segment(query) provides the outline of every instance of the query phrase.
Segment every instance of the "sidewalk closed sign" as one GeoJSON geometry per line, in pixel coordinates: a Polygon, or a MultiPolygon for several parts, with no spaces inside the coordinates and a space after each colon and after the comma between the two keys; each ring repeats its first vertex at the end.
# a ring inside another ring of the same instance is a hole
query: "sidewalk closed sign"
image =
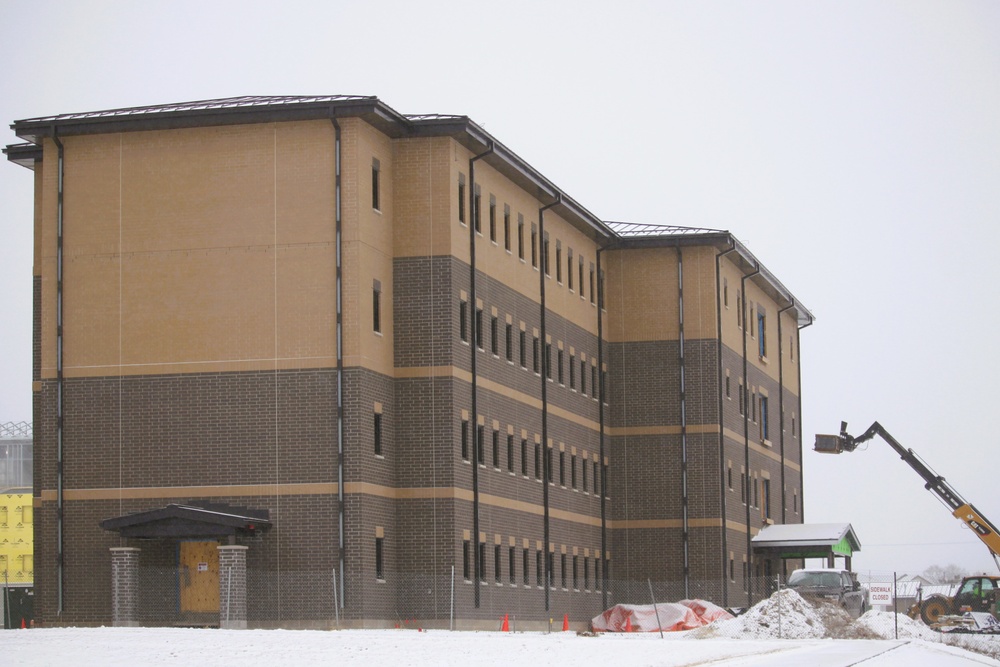
{"type": "Polygon", "coordinates": [[[893,602],[893,585],[890,583],[869,583],[870,599],[870,603],[874,605],[892,606],[893,602]]]}

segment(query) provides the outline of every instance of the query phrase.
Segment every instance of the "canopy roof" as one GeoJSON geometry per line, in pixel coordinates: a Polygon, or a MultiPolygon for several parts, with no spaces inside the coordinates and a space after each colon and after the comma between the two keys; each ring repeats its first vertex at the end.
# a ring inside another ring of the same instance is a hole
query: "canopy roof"
{"type": "Polygon", "coordinates": [[[824,523],[822,524],[788,524],[765,526],[751,541],[754,552],[776,552],[782,558],[825,558],[834,553],[849,557],[855,552],[860,551],[861,545],[850,523],[824,523]]]}
{"type": "Polygon", "coordinates": [[[256,533],[271,528],[268,510],[260,510],[224,505],[192,505],[170,504],[164,507],[125,515],[100,521],[100,525],[103,529],[116,532],[122,537],[143,539],[162,538],[214,538],[256,533]]]}

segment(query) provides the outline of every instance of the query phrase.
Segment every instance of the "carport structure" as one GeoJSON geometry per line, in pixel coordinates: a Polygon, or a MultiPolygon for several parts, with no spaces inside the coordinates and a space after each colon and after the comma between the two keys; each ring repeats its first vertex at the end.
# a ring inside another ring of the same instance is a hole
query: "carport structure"
{"type": "MultiPolygon", "coordinates": [[[[788,559],[825,558],[828,567],[835,567],[835,558],[844,558],[844,569],[850,570],[853,553],[861,550],[861,545],[850,523],[822,523],[820,524],[789,524],[765,526],[751,541],[754,556],[762,558],[777,565],[788,559]]],[[[775,568],[770,571],[779,571],[775,568]]]]}

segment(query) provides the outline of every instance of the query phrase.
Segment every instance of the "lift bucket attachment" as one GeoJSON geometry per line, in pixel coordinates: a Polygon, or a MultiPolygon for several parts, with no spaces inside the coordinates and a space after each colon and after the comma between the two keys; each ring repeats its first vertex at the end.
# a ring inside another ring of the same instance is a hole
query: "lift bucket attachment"
{"type": "Polygon", "coordinates": [[[831,435],[817,434],[814,446],[814,451],[821,453],[839,454],[844,451],[844,441],[842,437],[838,435],[831,435]]]}

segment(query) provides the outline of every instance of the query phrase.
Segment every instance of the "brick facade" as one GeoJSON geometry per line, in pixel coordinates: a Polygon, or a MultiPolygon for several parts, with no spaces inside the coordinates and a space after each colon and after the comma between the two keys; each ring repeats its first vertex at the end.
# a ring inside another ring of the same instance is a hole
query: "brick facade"
{"type": "Polygon", "coordinates": [[[801,522],[801,445],[798,435],[798,327],[812,316],[766,274],[744,281],[760,263],[727,232],[665,228],[647,240],[600,221],[566,195],[542,216],[552,185],[500,145],[469,169],[482,131],[461,118],[405,119],[372,98],[259,106],[237,122],[224,111],[211,121],[180,110],[181,124],[165,125],[157,108],[94,128],[68,117],[15,123],[15,129],[37,142],[34,373],[36,608],[41,623],[100,624],[128,617],[142,624],[177,624],[179,539],[130,540],[100,529],[99,521],[175,503],[220,503],[269,512],[270,530],[235,536],[220,548],[220,572],[239,572],[239,596],[220,602],[219,623],[265,627],[389,627],[411,621],[429,627],[466,627],[492,628],[505,613],[537,628],[565,613],[580,627],[612,601],[646,600],[648,578],[664,596],[693,595],[738,605],[748,538],[769,521],[801,522]],[[749,293],[740,297],[762,314],[773,353],[743,355],[744,332],[735,316],[736,284],[749,293]],[[139,593],[133,609],[125,574],[112,577],[110,553],[130,555],[139,593]],[[736,386],[767,410],[769,440],[763,442],[764,419],[739,413],[736,386]],[[51,127],[59,126],[67,177],[60,175],[51,127]],[[66,234],[59,239],[55,218],[61,193],[66,234]]]}

